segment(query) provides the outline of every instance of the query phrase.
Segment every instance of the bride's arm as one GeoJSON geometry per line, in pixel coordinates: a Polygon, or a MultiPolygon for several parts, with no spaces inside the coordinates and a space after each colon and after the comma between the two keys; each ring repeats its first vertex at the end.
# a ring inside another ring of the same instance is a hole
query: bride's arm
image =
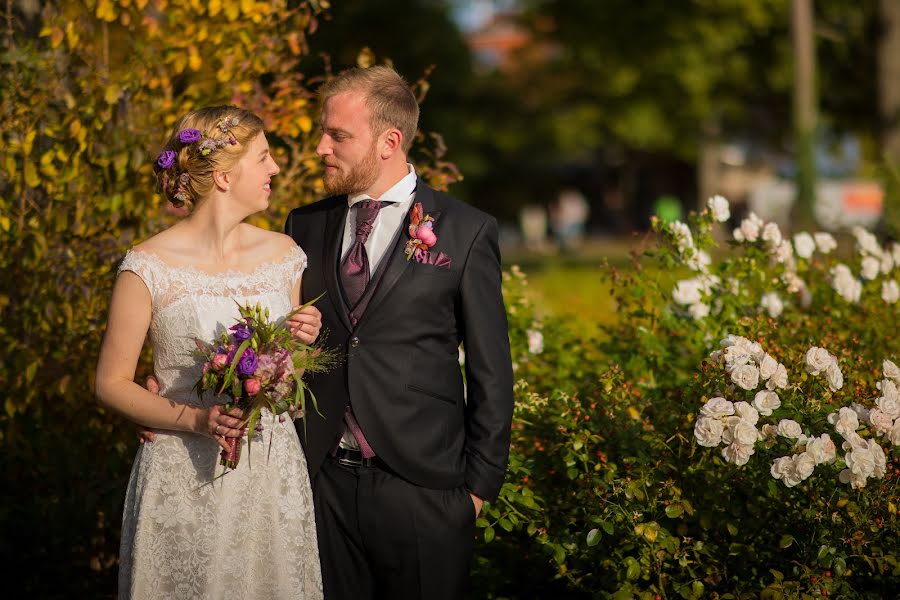
{"type": "Polygon", "coordinates": [[[163,429],[193,432],[215,438],[216,416],[208,409],[180,404],[150,392],[134,382],[135,371],[151,319],[151,299],[149,291],[141,278],[131,271],[122,271],[115,284],[111,302],[107,329],[101,348],[96,373],[96,395],[99,402],[142,426],[152,429],[163,429]]]}

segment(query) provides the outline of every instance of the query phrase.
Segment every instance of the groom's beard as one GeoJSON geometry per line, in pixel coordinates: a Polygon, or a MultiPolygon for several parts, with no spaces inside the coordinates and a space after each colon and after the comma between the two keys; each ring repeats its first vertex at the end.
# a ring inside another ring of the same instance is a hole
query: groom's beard
{"type": "Polygon", "coordinates": [[[338,195],[353,195],[361,193],[371,188],[377,180],[379,175],[376,145],[374,141],[368,152],[361,160],[346,171],[339,169],[330,174],[326,171],[323,180],[326,193],[331,196],[338,195]]]}

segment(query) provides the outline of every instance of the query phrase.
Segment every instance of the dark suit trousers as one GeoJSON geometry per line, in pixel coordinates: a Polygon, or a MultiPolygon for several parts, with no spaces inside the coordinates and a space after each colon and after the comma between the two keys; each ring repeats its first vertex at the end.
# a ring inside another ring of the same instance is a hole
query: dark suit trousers
{"type": "Polygon", "coordinates": [[[474,542],[474,504],[464,487],[448,490],[428,489],[411,484],[388,470],[376,467],[347,467],[328,457],[313,481],[313,489],[325,600],[456,600],[464,597],[474,542]]]}

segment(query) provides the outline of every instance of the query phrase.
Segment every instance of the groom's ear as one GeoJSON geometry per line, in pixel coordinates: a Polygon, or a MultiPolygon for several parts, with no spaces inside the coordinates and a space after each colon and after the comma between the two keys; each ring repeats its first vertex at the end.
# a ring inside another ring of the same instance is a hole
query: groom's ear
{"type": "Polygon", "coordinates": [[[403,137],[401,132],[395,128],[390,128],[382,134],[381,153],[381,158],[386,159],[391,157],[398,152],[402,152],[402,145],[403,137]]]}

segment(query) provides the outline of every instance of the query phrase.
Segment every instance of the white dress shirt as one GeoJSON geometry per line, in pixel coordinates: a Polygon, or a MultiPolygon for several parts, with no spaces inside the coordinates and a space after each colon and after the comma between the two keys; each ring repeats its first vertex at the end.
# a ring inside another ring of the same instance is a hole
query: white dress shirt
{"type": "MultiPolygon", "coordinates": [[[[371,276],[387,253],[398,229],[406,225],[405,221],[414,200],[417,181],[417,175],[412,165],[407,163],[409,173],[377,199],[381,201],[382,205],[373,223],[373,228],[365,244],[371,276]]],[[[355,237],[356,211],[348,210],[344,231],[341,255],[342,263],[350,249],[355,237]]],[[[343,432],[339,445],[343,448],[359,450],[359,445],[345,422],[343,432]]],[[[352,209],[353,205],[372,197],[363,194],[348,197],[348,205],[352,209]]]]}

